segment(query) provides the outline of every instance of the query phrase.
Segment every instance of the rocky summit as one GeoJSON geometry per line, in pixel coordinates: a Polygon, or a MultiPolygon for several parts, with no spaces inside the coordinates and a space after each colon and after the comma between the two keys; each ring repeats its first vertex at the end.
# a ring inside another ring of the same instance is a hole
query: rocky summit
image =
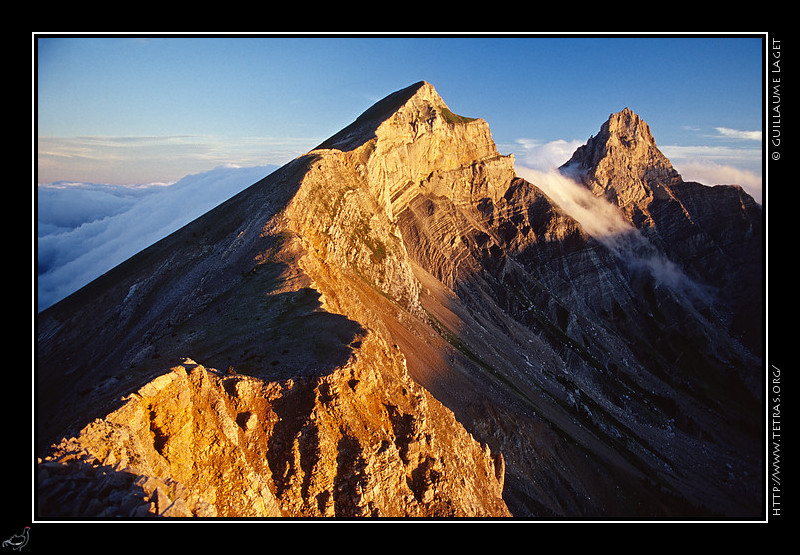
{"type": "Polygon", "coordinates": [[[269,517],[617,518],[758,518],[763,511],[761,312],[762,210],[740,187],[686,183],[658,149],[647,124],[629,109],[613,114],[561,169],[558,176],[614,217],[615,224],[602,233],[542,185],[516,174],[513,157],[498,153],[486,121],[454,114],[429,83],[421,82],[387,96],[334,136],[38,315],[36,381],[36,511],[41,518],[269,517]]]}

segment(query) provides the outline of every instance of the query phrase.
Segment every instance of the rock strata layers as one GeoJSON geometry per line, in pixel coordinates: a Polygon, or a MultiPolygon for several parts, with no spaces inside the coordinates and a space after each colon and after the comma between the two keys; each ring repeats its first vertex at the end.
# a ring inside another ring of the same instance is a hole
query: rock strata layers
{"type": "MultiPolygon", "coordinates": [[[[429,98],[438,97],[428,84],[419,84],[402,93],[403,99],[378,113],[373,109],[342,137],[335,137],[131,260],[41,316],[39,351],[41,398],[50,410],[42,413],[43,438],[59,431],[69,437],[44,458],[52,479],[55,462],[80,460],[133,477],[132,487],[148,506],[148,514],[187,516],[458,516],[462,517],[511,516],[501,496],[504,478],[502,456],[474,440],[448,410],[408,377],[404,356],[390,340],[377,304],[390,301],[409,313],[419,313],[419,288],[392,213],[405,187],[476,162],[476,144],[454,159],[448,145],[467,145],[448,136],[441,101],[432,109],[429,98]],[[223,370],[221,374],[191,362],[163,375],[163,361],[179,359],[185,353],[223,370]],[[86,342],[86,313],[101,324],[86,342]],[[138,389],[124,406],[104,415],[118,404],[115,396],[138,389]],[[178,504],[165,512],[166,498],[178,504]],[[164,387],[156,398],[146,392],[164,387]],[[156,483],[163,502],[151,491],[156,483]]],[[[65,516],[73,509],[104,515],[120,508],[68,504],[64,495],[43,495],[42,511],[65,516]]],[[[126,505],[127,516],[138,516],[143,509],[126,505]]]]}

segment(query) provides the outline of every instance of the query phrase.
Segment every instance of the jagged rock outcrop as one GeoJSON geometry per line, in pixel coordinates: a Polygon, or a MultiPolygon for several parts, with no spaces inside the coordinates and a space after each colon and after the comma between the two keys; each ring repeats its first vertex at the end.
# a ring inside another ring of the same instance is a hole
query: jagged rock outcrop
{"type": "Polygon", "coordinates": [[[757,241],[761,212],[736,190],[684,183],[656,147],[646,124],[628,110],[613,116],[568,165],[595,194],[614,201],[635,225],[625,239],[685,271],[710,297],[657,280],[651,266],[632,264],[605,240],[597,237],[534,183],[515,176],[512,157],[499,155],[485,121],[454,115],[429,83],[420,82],[386,97],[330,139],[39,315],[37,350],[40,454],[46,481],[62,475],[64,492],[99,471],[110,492],[136,490],[133,501],[116,492],[106,505],[62,504],[64,495],[44,495],[42,510],[94,514],[269,515],[570,517],[753,516],[760,511],[759,358],[732,334],[731,314],[740,314],[715,280],[746,260],[749,270],[738,274],[742,292],[760,263],[733,246],[744,237],[757,241]],[[187,356],[198,361],[164,374],[171,361],[187,356]],[[170,393],[152,398],[136,394],[160,386],[170,393]],[[222,494],[227,483],[235,484],[238,494],[222,494]],[[714,265],[714,275],[691,269],[714,265]],[[726,224],[715,216],[731,210],[726,224]],[[56,461],[70,461],[66,474],[56,461]]]}
{"type": "Polygon", "coordinates": [[[421,516],[460,517],[510,516],[502,500],[503,458],[480,446],[443,406],[401,372],[403,356],[398,353],[382,366],[360,362],[354,357],[344,368],[324,377],[274,382],[237,374],[225,374],[187,360],[128,396],[120,409],[87,425],[77,437],[62,440],[38,467],[39,509],[42,517],[207,517],[364,516],[393,517],[421,516]]]}

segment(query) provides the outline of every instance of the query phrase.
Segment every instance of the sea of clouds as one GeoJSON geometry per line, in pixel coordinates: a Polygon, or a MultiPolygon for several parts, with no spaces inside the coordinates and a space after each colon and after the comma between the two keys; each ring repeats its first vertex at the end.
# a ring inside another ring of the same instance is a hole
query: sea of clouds
{"type": "Polygon", "coordinates": [[[128,258],[191,221],[277,169],[274,165],[251,167],[219,167],[203,173],[189,175],[172,184],[152,184],[133,186],[62,182],[38,184],[36,194],[37,233],[36,238],[37,279],[36,310],[41,311],[67,296],[128,258]]]}

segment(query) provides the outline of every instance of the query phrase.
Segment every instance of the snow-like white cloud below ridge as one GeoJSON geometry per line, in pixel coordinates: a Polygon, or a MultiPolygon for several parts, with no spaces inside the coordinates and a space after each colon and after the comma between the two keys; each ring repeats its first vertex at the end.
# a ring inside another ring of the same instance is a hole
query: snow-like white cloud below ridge
{"type": "Polygon", "coordinates": [[[221,166],[207,172],[189,175],[170,185],[124,186],[61,182],[38,185],[36,194],[37,232],[36,254],[37,260],[37,311],[44,310],[125,260],[208,211],[275,170],[276,165],[241,168],[221,166]]]}

